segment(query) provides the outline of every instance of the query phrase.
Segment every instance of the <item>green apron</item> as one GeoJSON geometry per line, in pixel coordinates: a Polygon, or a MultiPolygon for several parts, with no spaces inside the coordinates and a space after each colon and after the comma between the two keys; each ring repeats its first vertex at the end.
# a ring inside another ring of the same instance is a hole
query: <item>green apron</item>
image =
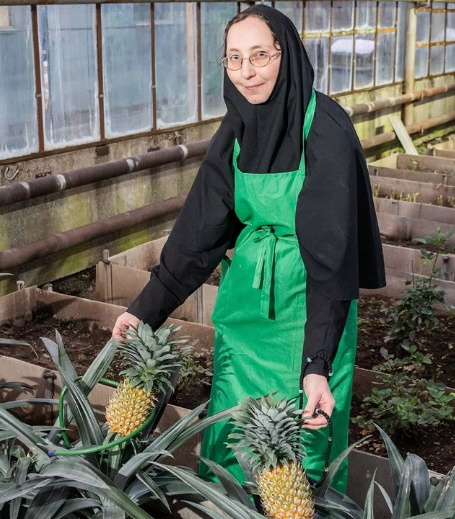
{"type": "MultiPolygon", "coordinates": [[[[223,260],[221,281],[212,318],[215,328],[213,380],[208,414],[212,415],[235,405],[249,396],[256,398],[269,393],[279,391],[277,397],[298,397],[306,315],[306,272],[301,256],[295,229],[295,218],[297,201],[305,176],[305,161],[303,151],[298,170],[282,173],[243,173],[236,164],[240,149],[236,139],[233,156],[233,165],[235,172],[235,212],[245,225],[236,242],[232,261],[223,260]]],[[[347,447],[351,394],[357,336],[357,301],[353,301],[335,360],[330,385],[336,404],[332,417],[334,433],[331,460],[347,447]]],[[[220,464],[230,471],[242,484],[246,479],[231,450],[225,446],[232,428],[226,420],[208,428],[203,437],[201,455],[220,464]]],[[[323,472],[328,430],[327,426],[319,431],[304,431],[307,455],[303,463],[310,477],[319,478],[323,472]]],[[[303,137],[306,141],[313,120],[316,101],[314,91],[305,116],[303,137]]],[[[346,485],[347,467],[345,462],[332,485],[343,491],[346,485]]],[[[201,476],[216,481],[215,477],[202,462],[198,470],[201,476]]]]}

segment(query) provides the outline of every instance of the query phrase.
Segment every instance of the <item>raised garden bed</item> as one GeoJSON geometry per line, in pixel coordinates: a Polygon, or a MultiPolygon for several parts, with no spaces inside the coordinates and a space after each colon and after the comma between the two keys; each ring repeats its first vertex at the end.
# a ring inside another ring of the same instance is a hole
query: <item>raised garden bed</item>
{"type": "Polygon", "coordinates": [[[430,149],[433,156],[438,157],[446,158],[455,159],[455,136],[452,136],[449,140],[435,145],[432,145],[430,149]]]}
{"type": "MultiPolygon", "coordinates": [[[[84,360],[89,365],[95,353],[79,355],[77,348],[73,347],[71,340],[76,335],[87,339],[84,329],[95,330],[95,335],[99,336],[99,343],[91,345],[94,350],[103,346],[108,330],[117,316],[123,311],[123,307],[63,295],[34,288],[29,288],[3,297],[0,306],[0,337],[6,332],[11,338],[25,337],[28,341],[36,342],[35,332],[30,325],[34,318],[47,316],[49,328],[43,328],[43,321],[38,328],[38,334],[51,335],[47,331],[53,329],[55,325],[59,325],[70,356],[77,359],[78,370],[84,371],[84,360]],[[12,333],[15,328],[19,334],[12,333]]],[[[391,483],[387,464],[382,460],[357,452],[352,455],[350,466],[349,495],[363,505],[367,488],[376,467],[382,466],[380,479],[384,484],[391,483]]],[[[44,392],[45,384],[43,376],[45,368],[40,368],[40,374],[28,373],[22,365],[16,369],[11,368],[11,362],[18,363],[18,360],[11,361],[4,357],[0,362],[0,377],[6,381],[18,380],[18,374],[25,382],[40,384],[44,392]]],[[[200,345],[207,346],[213,342],[213,329],[199,324],[181,322],[183,328],[181,333],[200,339],[200,345]]],[[[27,352],[32,362],[50,367],[48,360],[43,354],[36,360],[27,352]]],[[[360,370],[356,370],[354,385],[363,377],[360,370]]],[[[169,407],[170,416],[177,417],[177,409],[169,407]]],[[[55,381],[54,392],[58,392],[58,382],[55,381]]],[[[37,369],[36,365],[27,364],[30,369],[37,369]]],[[[111,390],[104,387],[103,390],[109,394],[111,390]]],[[[378,498],[378,507],[384,506],[378,498]]],[[[20,356],[26,350],[20,349],[20,356]]],[[[104,395],[104,405],[107,400],[104,395]]],[[[182,463],[181,458],[177,462],[182,463]]]]}
{"type": "Polygon", "coordinates": [[[423,172],[441,174],[453,174],[455,171],[455,160],[435,157],[424,155],[392,154],[384,158],[372,162],[368,164],[369,170],[374,173],[375,168],[379,170],[385,168],[392,170],[408,171],[409,173],[416,172],[423,172]]]}
{"type": "Polygon", "coordinates": [[[374,203],[377,214],[381,213],[421,220],[426,221],[431,221],[436,228],[440,224],[449,224],[454,225],[455,219],[455,209],[450,207],[445,207],[437,205],[427,204],[420,202],[412,202],[401,200],[393,200],[385,198],[374,197],[374,203]]]}

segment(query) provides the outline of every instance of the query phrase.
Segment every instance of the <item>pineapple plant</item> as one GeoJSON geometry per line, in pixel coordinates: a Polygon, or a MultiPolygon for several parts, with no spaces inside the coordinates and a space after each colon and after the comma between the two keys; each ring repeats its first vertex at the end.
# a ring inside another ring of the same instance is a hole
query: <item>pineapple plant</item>
{"type": "Polygon", "coordinates": [[[187,342],[187,338],[174,339],[175,334],[179,331],[181,327],[169,326],[160,328],[154,333],[149,325],[142,322],[136,327],[130,327],[125,333],[126,337],[120,347],[120,352],[129,367],[121,372],[125,377],[110,399],[106,412],[106,421],[109,427],[109,431],[124,436],[131,434],[144,423],[154,408],[159,393],[165,390],[165,385],[173,391],[173,387],[169,379],[171,373],[180,367],[180,354],[175,347],[176,344],[182,344],[187,342]]]}
{"type": "Polygon", "coordinates": [[[274,401],[273,393],[257,399],[249,398],[239,404],[239,409],[233,415],[232,422],[236,428],[228,437],[238,442],[228,444],[234,451],[247,476],[254,478],[264,511],[270,519],[310,519],[314,517],[314,502],[310,485],[301,462],[305,454],[301,445],[302,425],[301,411],[295,409],[296,399],[274,401]]]}

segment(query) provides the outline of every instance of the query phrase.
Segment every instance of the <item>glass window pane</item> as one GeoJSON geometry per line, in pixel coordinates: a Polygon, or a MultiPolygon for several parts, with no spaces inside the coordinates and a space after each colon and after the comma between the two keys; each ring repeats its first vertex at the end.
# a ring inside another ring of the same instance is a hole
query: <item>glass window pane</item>
{"type": "Polygon", "coordinates": [[[102,15],[103,64],[104,82],[105,126],[107,138],[150,130],[153,124],[152,119],[152,100],[150,11],[149,4],[102,4],[102,15]]]}
{"type": "Polygon", "coordinates": [[[38,151],[38,141],[33,53],[33,40],[31,32],[31,10],[29,6],[3,7],[2,20],[7,30],[0,30],[0,159],[23,155],[38,151]]]}
{"type": "Polygon", "coordinates": [[[416,48],[416,61],[415,65],[416,73],[416,78],[424,77],[428,75],[428,67],[429,47],[416,48]]]}
{"type": "Polygon", "coordinates": [[[429,12],[417,10],[417,31],[416,42],[428,42],[430,34],[430,14],[429,12]]]}
{"type": "Polygon", "coordinates": [[[325,2],[314,1],[310,2],[305,2],[305,32],[324,32],[329,31],[330,23],[330,2],[325,2]]]}
{"type": "Polygon", "coordinates": [[[279,2],[275,2],[275,8],[282,12],[291,19],[294,24],[299,32],[300,34],[302,31],[302,18],[303,2],[297,1],[283,1],[279,2]]]}
{"type": "Polygon", "coordinates": [[[434,42],[440,41],[444,41],[445,31],[445,19],[446,15],[445,10],[445,4],[438,3],[434,3],[433,6],[434,9],[442,10],[442,12],[431,12],[431,41],[434,42]]]}
{"type": "Polygon", "coordinates": [[[446,47],[445,68],[445,72],[454,72],[455,70],[455,45],[449,45],[446,47]]]}
{"type": "Polygon", "coordinates": [[[43,91],[42,101],[44,118],[46,148],[50,149],[99,140],[98,80],[97,75],[95,19],[95,5],[59,5],[57,6],[38,6],[38,13],[42,87],[43,91]]]}
{"type": "Polygon", "coordinates": [[[376,24],[376,2],[364,1],[358,1],[357,4],[357,15],[356,28],[375,28],[376,24]]]}
{"type": "Polygon", "coordinates": [[[375,42],[374,34],[358,35],[355,40],[355,88],[358,89],[365,88],[373,85],[373,61],[375,42]]]}
{"type": "Polygon", "coordinates": [[[441,45],[431,47],[430,52],[430,75],[435,75],[443,73],[444,63],[444,47],[441,45]]]}
{"type": "Polygon", "coordinates": [[[196,32],[195,3],[188,3],[177,2],[173,3],[155,3],[155,52],[157,112],[157,123],[159,128],[188,123],[196,121],[197,115],[196,69],[197,57],[196,53],[197,43],[196,32]]]}
{"type": "Polygon", "coordinates": [[[342,1],[334,1],[333,4],[333,11],[332,28],[334,31],[341,30],[348,30],[353,28],[354,2],[342,1]]]}
{"type": "Polygon", "coordinates": [[[315,80],[314,85],[316,89],[324,93],[327,93],[328,81],[328,38],[309,38],[305,40],[305,46],[310,60],[313,66],[315,74],[315,80]]]}
{"type": "Polygon", "coordinates": [[[201,2],[201,51],[202,83],[202,118],[206,119],[223,115],[226,109],[222,94],[222,88],[224,69],[219,63],[223,56],[223,47],[224,29],[227,22],[237,13],[236,4],[233,2],[227,2],[223,3],[213,2],[201,2]]]}
{"type": "MultiPolygon", "coordinates": [[[[447,12],[446,31],[446,41],[454,41],[455,43],[455,12],[447,12]]],[[[455,4],[448,4],[448,9],[455,9],[455,7],[450,7],[450,5],[455,6],[455,4]]]]}
{"type": "Polygon", "coordinates": [[[351,83],[352,59],[353,49],[353,36],[348,37],[338,37],[332,38],[332,44],[331,51],[332,55],[331,70],[331,82],[330,93],[337,93],[351,90],[351,83]]]}
{"type": "Polygon", "coordinates": [[[406,33],[405,29],[406,21],[406,11],[407,7],[405,2],[399,2],[398,10],[397,29],[396,61],[395,81],[400,81],[404,79],[404,65],[405,47],[406,33]]]}
{"type": "Polygon", "coordinates": [[[395,34],[391,33],[379,33],[377,41],[377,56],[376,79],[376,84],[379,85],[393,82],[393,70],[395,46],[395,34]]]}
{"type": "Polygon", "coordinates": [[[396,7],[394,2],[379,2],[379,13],[378,26],[381,28],[389,28],[394,27],[395,23],[395,13],[396,7]]]}

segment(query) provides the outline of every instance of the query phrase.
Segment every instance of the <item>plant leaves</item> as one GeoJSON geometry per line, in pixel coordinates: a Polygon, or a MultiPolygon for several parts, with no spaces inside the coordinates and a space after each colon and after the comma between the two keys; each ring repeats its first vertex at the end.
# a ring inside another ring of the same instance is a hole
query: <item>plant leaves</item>
{"type": "Polygon", "coordinates": [[[320,487],[315,490],[314,494],[317,496],[324,497],[328,489],[333,478],[340,466],[343,461],[353,449],[366,440],[370,436],[366,436],[351,445],[341,453],[336,459],[332,461],[328,469],[327,475],[323,483],[320,487]]]}
{"type": "Polygon", "coordinates": [[[212,471],[219,480],[221,484],[231,498],[235,499],[243,504],[248,508],[256,509],[255,508],[248,495],[232,474],[220,465],[204,457],[199,457],[212,471]]]}
{"type": "Polygon", "coordinates": [[[79,511],[88,509],[99,508],[102,506],[100,500],[91,498],[75,498],[67,501],[62,507],[57,514],[53,519],[65,519],[68,515],[79,511]]]}
{"type": "Polygon", "coordinates": [[[61,508],[65,501],[69,490],[68,488],[49,488],[45,487],[40,489],[34,498],[26,514],[24,519],[50,519],[61,508]]]}
{"type": "Polygon", "coordinates": [[[263,519],[264,516],[253,510],[247,508],[242,504],[231,499],[218,490],[219,485],[210,484],[197,477],[193,472],[176,467],[163,465],[155,462],[154,464],[168,471],[186,483],[191,487],[228,514],[234,519],[263,519]]]}
{"type": "Polygon", "coordinates": [[[374,424],[379,431],[386,446],[387,451],[394,484],[394,497],[395,499],[397,494],[401,483],[404,466],[404,461],[397,448],[387,433],[378,425],[374,424]]]}

